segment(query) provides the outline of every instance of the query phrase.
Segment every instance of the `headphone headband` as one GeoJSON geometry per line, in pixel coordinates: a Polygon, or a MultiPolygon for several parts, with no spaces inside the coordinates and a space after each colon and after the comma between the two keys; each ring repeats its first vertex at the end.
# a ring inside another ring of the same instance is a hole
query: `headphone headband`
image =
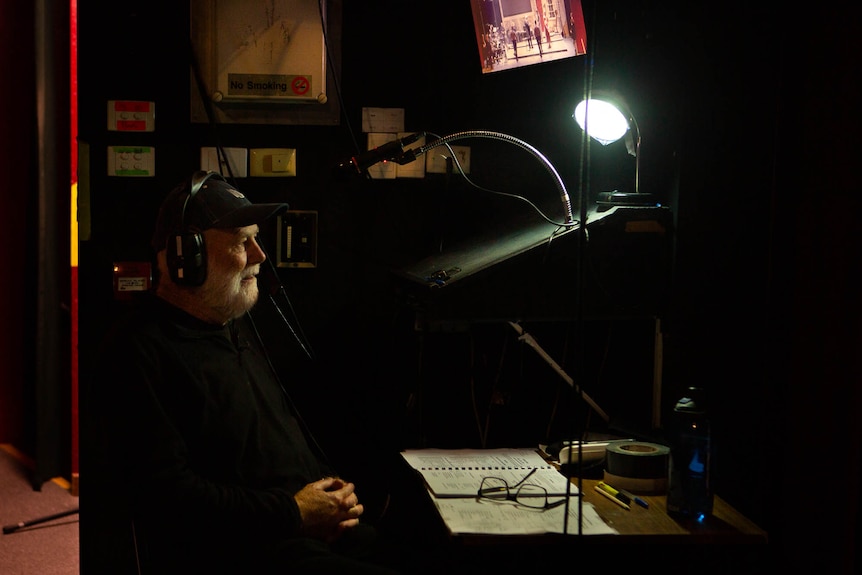
{"type": "Polygon", "coordinates": [[[180,219],[181,229],[179,233],[187,233],[186,214],[189,204],[193,198],[200,190],[209,179],[217,179],[222,181],[226,181],[224,177],[217,172],[211,171],[196,171],[193,175],[189,183],[189,192],[183,204],[180,219]]]}

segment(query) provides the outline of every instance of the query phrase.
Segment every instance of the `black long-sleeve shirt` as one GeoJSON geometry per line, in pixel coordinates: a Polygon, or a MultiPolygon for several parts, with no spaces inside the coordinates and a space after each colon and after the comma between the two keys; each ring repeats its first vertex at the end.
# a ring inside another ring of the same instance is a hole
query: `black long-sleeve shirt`
{"type": "Polygon", "coordinates": [[[306,437],[283,388],[264,357],[246,317],[224,326],[210,326],[156,297],[114,330],[99,360],[96,391],[104,425],[104,439],[112,471],[134,497],[130,503],[136,519],[147,526],[147,538],[184,554],[199,552],[217,563],[229,556],[255,554],[259,549],[297,535],[301,520],[293,494],[307,484],[331,474],[306,437]]]}

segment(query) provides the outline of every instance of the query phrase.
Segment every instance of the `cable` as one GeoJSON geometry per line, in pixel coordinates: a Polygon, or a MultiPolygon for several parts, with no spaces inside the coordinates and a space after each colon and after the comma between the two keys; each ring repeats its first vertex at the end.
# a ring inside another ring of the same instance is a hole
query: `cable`
{"type": "MultiPolygon", "coordinates": [[[[461,174],[470,184],[479,189],[484,189],[472,182],[466,175],[449,144],[450,142],[466,138],[487,138],[514,144],[529,152],[540,161],[553,178],[557,186],[563,205],[565,221],[561,223],[554,222],[548,218],[535,206],[524,197],[487,190],[492,193],[504,195],[522,200],[529,204],[545,219],[551,223],[559,226],[568,227],[577,226],[579,222],[574,218],[570,199],[563,181],[553,164],[540,152],[533,146],[513,136],[504,133],[482,130],[470,130],[452,134],[441,138],[435,135],[438,139],[433,142],[408,151],[414,158],[420,156],[437,147],[445,145],[452,155],[453,161],[461,174]]],[[[583,214],[580,221],[587,221],[583,214]]]]}
{"type": "Polygon", "coordinates": [[[226,153],[219,142],[218,133],[218,122],[211,101],[207,96],[208,92],[200,68],[196,55],[192,38],[190,36],[189,41],[189,54],[190,64],[198,89],[198,93],[204,108],[209,124],[212,128],[213,136],[216,142],[215,146],[219,165],[219,173],[224,176],[222,166],[226,166],[230,180],[235,181],[233,171],[226,153]]]}
{"type": "Polygon", "coordinates": [[[277,286],[275,292],[270,292],[268,295],[270,301],[280,318],[309,360],[316,361],[316,357],[310,342],[305,334],[291,301],[279,276],[275,264],[260,239],[258,237],[257,241],[261,249],[265,253],[269,269],[277,286]],[[284,313],[275,298],[276,295],[281,295],[288,308],[291,317],[296,323],[296,329],[284,313]]]}
{"type": "MultiPolygon", "coordinates": [[[[282,381],[272,361],[262,337],[250,312],[245,313],[251,327],[260,350],[264,357],[275,380],[279,386],[292,413],[298,422],[308,440],[313,446],[321,460],[333,473],[336,469],[332,464],[326,453],[320,445],[302,416],[293,400],[282,381]]],[[[232,324],[231,328],[232,330],[236,327],[232,324]]]]}
{"type": "MultiPolygon", "coordinates": [[[[579,221],[575,220],[569,223],[561,223],[553,220],[545,214],[542,210],[526,197],[520,195],[489,189],[479,185],[469,178],[462,166],[457,156],[449,143],[451,136],[444,138],[431,132],[425,132],[438,139],[429,149],[429,150],[443,144],[449,151],[451,155],[446,158],[451,159],[453,164],[466,182],[478,190],[500,196],[512,198],[523,202],[527,204],[541,217],[547,222],[560,228],[564,228],[578,225],[579,221]]],[[[508,135],[507,138],[515,139],[508,135]]],[[[482,137],[477,135],[474,137],[482,137]]],[[[552,173],[556,173],[555,169],[552,173]]]]}
{"type": "MultiPolygon", "coordinates": [[[[328,32],[326,21],[325,4],[326,0],[318,0],[318,11],[320,16],[322,33],[323,33],[327,62],[333,82],[338,100],[340,109],[350,136],[354,148],[358,154],[360,150],[353,128],[346,110],[343,98],[336,68],[331,55],[332,51],[329,43],[328,32]]],[[[366,170],[365,177],[370,177],[366,170]]]]}

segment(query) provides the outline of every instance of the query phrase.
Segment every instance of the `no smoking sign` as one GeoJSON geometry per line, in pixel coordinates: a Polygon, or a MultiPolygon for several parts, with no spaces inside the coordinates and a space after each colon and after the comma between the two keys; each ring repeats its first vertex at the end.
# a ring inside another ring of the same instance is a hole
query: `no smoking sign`
{"type": "Polygon", "coordinates": [[[294,94],[298,96],[306,95],[310,89],[311,85],[311,81],[310,77],[306,76],[295,76],[291,83],[291,89],[294,94]]]}

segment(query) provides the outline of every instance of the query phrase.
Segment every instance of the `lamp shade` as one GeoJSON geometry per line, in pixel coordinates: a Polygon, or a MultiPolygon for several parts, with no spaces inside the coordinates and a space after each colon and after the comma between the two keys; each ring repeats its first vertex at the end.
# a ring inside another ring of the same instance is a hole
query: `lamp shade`
{"type": "Polygon", "coordinates": [[[590,136],[603,145],[611,144],[626,135],[630,127],[627,117],[617,106],[608,100],[597,98],[584,99],[576,106],[573,116],[580,127],[590,136]]]}
{"type": "Polygon", "coordinates": [[[640,151],[641,139],[638,124],[628,107],[621,98],[614,96],[607,96],[603,95],[594,95],[579,102],[575,108],[573,117],[584,132],[589,136],[605,146],[624,138],[628,155],[635,156],[634,193],[620,192],[601,192],[601,202],[606,204],[621,203],[644,205],[652,205],[653,201],[652,194],[640,194],[640,151]]]}

